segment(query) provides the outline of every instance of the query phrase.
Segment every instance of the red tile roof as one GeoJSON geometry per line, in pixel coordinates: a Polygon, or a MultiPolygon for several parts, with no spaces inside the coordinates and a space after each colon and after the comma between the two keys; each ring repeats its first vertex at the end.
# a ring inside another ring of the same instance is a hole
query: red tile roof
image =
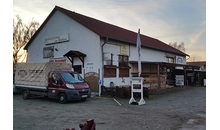
{"type": "Polygon", "coordinates": [[[195,62],[186,62],[187,65],[206,65],[206,61],[197,61],[195,62]]]}
{"type": "MultiPolygon", "coordinates": [[[[44,25],[56,10],[58,10],[62,12],[73,19],[89,29],[103,38],[107,37],[110,39],[124,42],[132,44],[136,44],[137,36],[137,32],[135,32],[116,26],[99,20],[89,17],[73,12],[57,6],[55,6],[55,8],[53,10],[41,26],[29,42],[25,47],[25,50],[36,36],[44,25]]],[[[177,54],[184,56],[188,56],[189,55],[176,49],[158,40],[144,35],[140,35],[142,46],[145,47],[149,48],[177,54]]]]}

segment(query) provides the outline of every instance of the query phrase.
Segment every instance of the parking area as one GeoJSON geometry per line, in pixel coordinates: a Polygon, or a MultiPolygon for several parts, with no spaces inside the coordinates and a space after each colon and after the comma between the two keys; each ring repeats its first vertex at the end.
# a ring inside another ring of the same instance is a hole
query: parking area
{"type": "Polygon", "coordinates": [[[92,97],[84,101],[75,101],[64,104],[59,104],[57,100],[45,98],[46,97],[33,97],[28,100],[23,100],[21,94],[13,94],[13,129],[18,130],[66,130],[66,128],[74,128],[79,129],[79,123],[83,124],[89,119],[93,119],[96,124],[96,130],[134,130],[138,129],[151,130],[188,130],[205,130],[206,126],[206,87],[184,87],[182,88],[173,88],[165,93],[158,95],[150,95],[149,99],[145,98],[146,104],[144,105],[128,105],[129,99],[125,99],[114,97],[92,97]],[[113,99],[115,98],[121,105],[121,106],[113,99]]]}

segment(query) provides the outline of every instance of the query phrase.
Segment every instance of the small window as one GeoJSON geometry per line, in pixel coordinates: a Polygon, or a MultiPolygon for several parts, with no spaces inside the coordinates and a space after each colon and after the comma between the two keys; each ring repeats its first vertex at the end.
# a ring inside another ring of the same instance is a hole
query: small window
{"type": "Polygon", "coordinates": [[[73,67],[74,71],[79,73],[80,75],[82,72],[82,66],[80,65],[73,65],[73,67]]]}
{"type": "Polygon", "coordinates": [[[129,71],[130,67],[120,67],[119,70],[119,77],[129,77],[129,71]]]}
{"type": "Polygon", "coordinates": [[[168,63],[174,63],[174,58],[168,57],[166,58],[168,63]]]}
{"type": "Polygon", "coordinates": [[[61,83],[62,86],[63,83],[60,82],[62,82],[62,81],[58,74],[53,73],[52,76],[52,81],[53,83],[58,85],[59,84],[61,83]]]}
{"type": "Polygon", "coordinates": [[[123,55],[119,55],[119,77],[129,77],[129,71],[130,67],[128,65],[128,60],[129,62],[128,57],[129,56],[123,55]]]}
{"type": "Polygon", "coordinates": [[[118,67],[114,66],[104,66],[104,77],[116,77],[116,68],[118,67]]]}
{"type": "Polygon", "coordinates": [[[128,56],[124,55],[119,55],[119,66],[128,66],[128,56]]]}

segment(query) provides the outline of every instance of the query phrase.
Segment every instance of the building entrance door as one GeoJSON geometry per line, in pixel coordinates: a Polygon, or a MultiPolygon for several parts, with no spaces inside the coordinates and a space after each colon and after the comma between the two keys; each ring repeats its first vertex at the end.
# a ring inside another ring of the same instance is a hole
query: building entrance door
{"type": "Polygon", "coordinates": [[[89,87],[90,87],[92,93],[93,92],[99,92],[99,87],[98,82],[100,74],[95,72],[89,72],[85,74],[84,73],[84,78],[89,87]]]}

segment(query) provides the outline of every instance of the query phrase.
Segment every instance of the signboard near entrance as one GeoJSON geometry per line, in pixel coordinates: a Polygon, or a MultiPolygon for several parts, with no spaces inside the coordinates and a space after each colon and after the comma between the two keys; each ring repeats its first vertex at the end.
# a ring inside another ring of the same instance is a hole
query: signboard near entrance
{"type": "Polygon", "coordinates": [[[176,75],[176,86],[184,86],[184,75],[176,75]]]}

